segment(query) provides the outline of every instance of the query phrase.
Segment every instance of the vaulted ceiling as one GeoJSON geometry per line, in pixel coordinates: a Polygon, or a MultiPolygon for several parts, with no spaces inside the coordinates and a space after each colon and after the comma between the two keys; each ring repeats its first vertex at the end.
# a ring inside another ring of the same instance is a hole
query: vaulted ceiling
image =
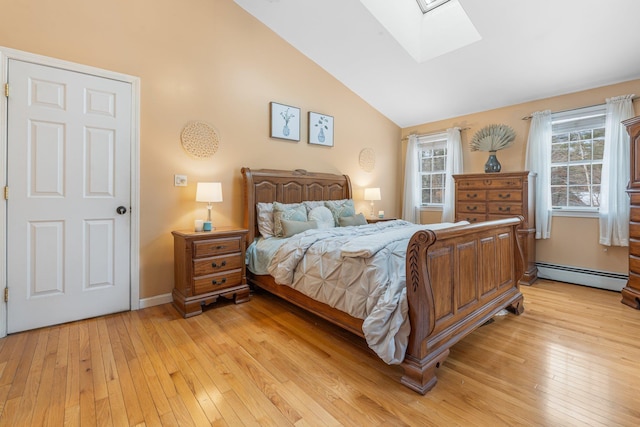
{"type": "Polygon", "coordinates": [[[452,0],[434,10],[435,14],[423,16],[415,0],[236,0],[234,1],[399,126],[406,127],[524,102],[640,78],[640,0],[452,0]],[[472,25],[467,29],[461,17],[452,18],[455,8],[466,16],[472,25]],[[455,42],[463,30],[472,35],[463,42],[455,42]],[[423,47],[410,46],[419,35],[423,47]],[[473,29],[479,35],[474,40],[473,29]]]}

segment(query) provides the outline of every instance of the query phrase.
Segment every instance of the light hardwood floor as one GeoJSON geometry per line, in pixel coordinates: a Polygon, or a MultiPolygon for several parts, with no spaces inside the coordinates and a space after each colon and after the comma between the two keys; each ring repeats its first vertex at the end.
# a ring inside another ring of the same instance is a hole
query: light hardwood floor
{"type": "Polygon", "coordinates": [[[247,304],[218,304],[192,319],[182,319],[170,304],[12,335],[0,340],[0,426],[80,425],[84,426],[227,425],[268,425],[275,426],[338,425],[361,426],[392,425],[430,426],[571,425],[640,425],[640,312],[621,304],[617,293],[540,280],[534,286],[521,288],[525,296],[525,312],[520,316],[499,316],[458,343],[438,373],[439,381],[435,388],[423,397],[400,385],[401,368],[384,364],[367,350],[362,341],[270,295],[259,293],[247,304]]]}

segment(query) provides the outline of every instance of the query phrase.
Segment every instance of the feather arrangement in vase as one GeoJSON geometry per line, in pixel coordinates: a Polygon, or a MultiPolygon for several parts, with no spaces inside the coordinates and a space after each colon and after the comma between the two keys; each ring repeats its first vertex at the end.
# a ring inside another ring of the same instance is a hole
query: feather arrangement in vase
{"type": "Polygon", "coordinates": [[[506,148],[512,145],[516,135],[514,130],[510,127],[506,125],[493,124],[484,127],[475,133],[470,143],[471,151],[487,151],[491,153],[485,167],[485,172],[500,172],[501,166],[495,154],[499,150],[506,148]]]}

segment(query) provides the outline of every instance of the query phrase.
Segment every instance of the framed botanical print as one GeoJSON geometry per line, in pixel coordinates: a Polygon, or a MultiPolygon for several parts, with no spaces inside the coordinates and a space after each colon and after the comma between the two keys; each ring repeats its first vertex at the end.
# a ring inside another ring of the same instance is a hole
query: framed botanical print
{"type": "Polygon", "coordinates": [[[334,117],[313,112],[309,112],[308,129],[308,140],[310,144],[314,144],[332,147],[334,144],[334,117]]]}
{"type": "Polygon", "coordinates": [[[274,102],[270,102],[270,137],[295,141],[300,141],[300,108],[295,107],[274,102]]]}

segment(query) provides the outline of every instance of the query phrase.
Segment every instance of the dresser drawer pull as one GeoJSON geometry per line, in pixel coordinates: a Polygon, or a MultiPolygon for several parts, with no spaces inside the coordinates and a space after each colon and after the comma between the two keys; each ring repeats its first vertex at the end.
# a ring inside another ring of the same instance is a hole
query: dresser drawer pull
{"type": "Polygon", "coordinates": [[[471,194],[467,193],[466,196],[469,199],[473,199],[477,198],[478,194],[477,193],[471,194]]]}
{"type": "Polygon", "coordinates": [[[471,223],[477,222],[477,218],[466,218],[466,222],[467,221],[471,223]]]}
{"type": "Polygon", "coordinates": [[[214,279],[213,281],[212,279],[212,284],[215,285],[221,285],[225,283],[226,283],[226,278],[221,279],[223,280],[218,281],[214,279]]]}
{"type": "Polygon", "coordinates": [[[223,245],[219,245],[215,247],[217,248],[215,249],[220,250],[225,248],[225,246],[223,245]]]}
{"type": "Polygon", "coordinates": [[[214,262],[211,264],[212,268],[218,268],[226,266],[226,261],[222,261],[222,263],[218,264],[215,262],[214,262]]]}
{"type": "Polygon", "coordinates": [[[512,207],[498,207],[498,210],[501,212],[510,212],[511,208],[512,207]]]}
{"type": "Polygon", "coordinates": [[[498,197],[502,199],[507,199],[511,197],[511,193],[507,193],[509,194],[504,195],[506,194],[499,194],[498,197]]]}
{"type": "Polygon", "coordinates": [[[467,206],[467,210],[470,211],[474,211],[478,209],[478,206],[467,206]]]}

